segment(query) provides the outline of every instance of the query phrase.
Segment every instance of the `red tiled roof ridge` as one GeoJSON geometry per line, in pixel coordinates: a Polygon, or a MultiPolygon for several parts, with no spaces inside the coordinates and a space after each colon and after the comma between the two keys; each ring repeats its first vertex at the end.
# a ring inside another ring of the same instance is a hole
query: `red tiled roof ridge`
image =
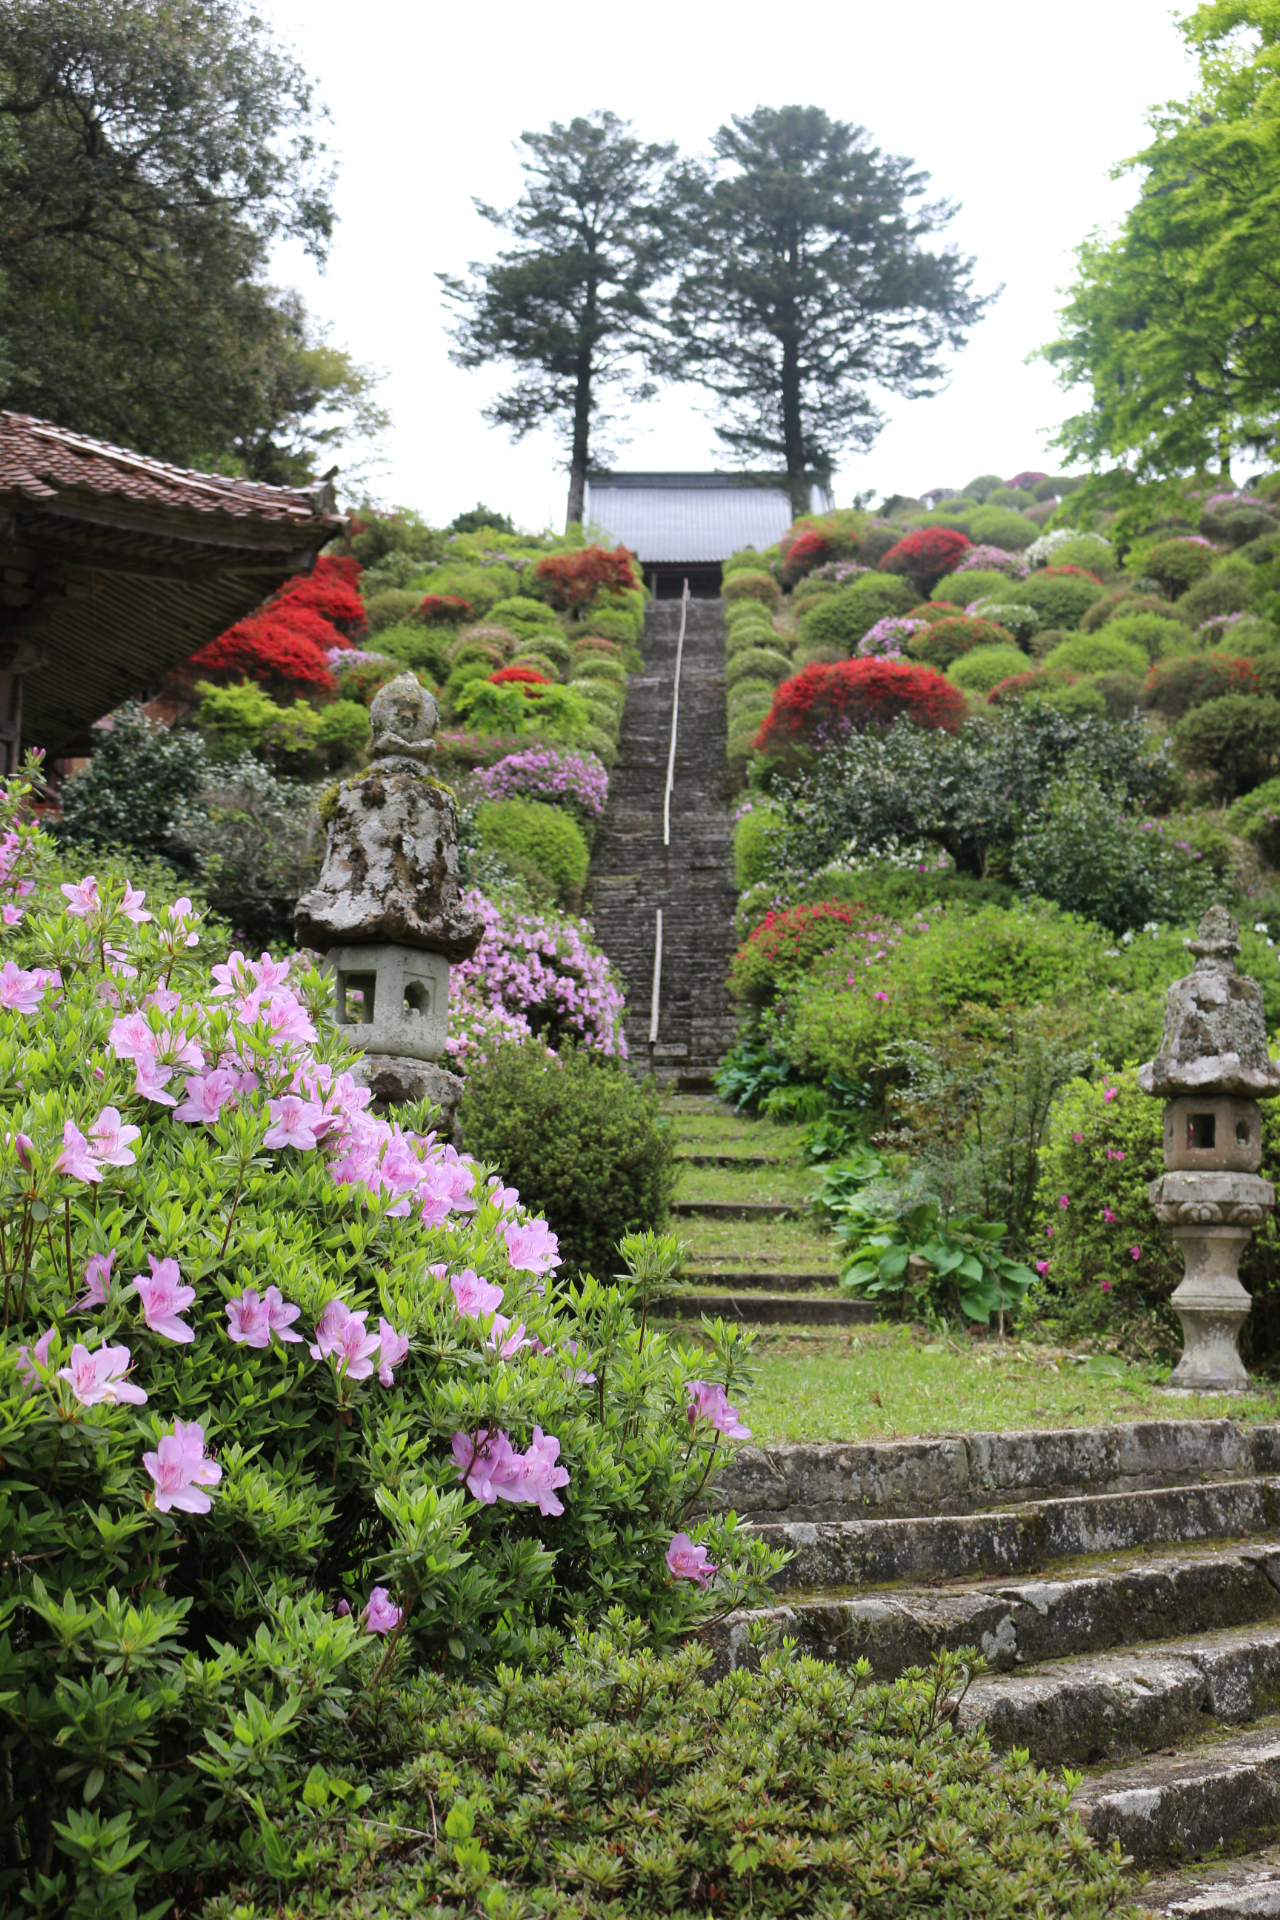
{"type": "Polygon", "coordinates": [[[81,488],[95,494],[186,507],[198,513],[226,513],[238,518],[257,513],[267,517],[316,520],[328,517],[312,491],[184,469],[73,431],[34,416],[0,411],[0,492],[14,490],[34,498],[50,498],[67,488],[81,488]]]}

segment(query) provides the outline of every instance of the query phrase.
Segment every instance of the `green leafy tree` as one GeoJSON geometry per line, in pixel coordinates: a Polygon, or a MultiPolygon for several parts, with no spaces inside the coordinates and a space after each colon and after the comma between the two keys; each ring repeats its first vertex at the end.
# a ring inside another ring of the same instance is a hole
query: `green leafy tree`
{"type": "Polygon", "coordinates": [[[1276,392],[1280,389],[1280,268],[1273,239],[1280,186],[1280,12],[1274,0],[1214,0],[1180,24],[1188,46],[1200,59],[1199,85],[1187,101],[1167,103],[1150,114],[1153,142],[1115,170],[1140,175],[1140,194],[1114,239],[1095,233],[1083,243],[1058,338],[1041,351],[1059,370],[1064,387],[1086,386],[1090,404],[1065,422],[1056,443],[1083,461],[1120,463],[1106,483],[1110,491],[1156,486],[1181,473],[1213,470],[1229,485],[1232,456],[1241,448],[1271,449],[1277,442],[1276,392]]]}
{"type": "Polygon", "coordinates": [[[863,129],[831,118],[818,107],[760,108],[721,127],[712,142],[721,176],[690,168],[686,178],[683,268],[670,312],[674,341],[667,366],[708,386],[721,402],[717,432],[734,454],[785,466],[796,513],[809,511],[809,475],[829,471],[841,448],[870,446],[882,425],[871,388],[914,398],[936,392],[943,375],[942,348],[958,349],[991,300],[970,291],[972,263],[949,248],[932,252],[926,243],[956,211],[952,202],[924,200],[928,177],[903,157],[882,154],[863,129]]]}
{"type": "Polygon", "coordinates": [[[600,111],[524,135],[526,186],[517,204],[503,212],[476,200],[482,217],[516,238],[516,245],[488,263],[472,263],[469,278],[441,274],[446,298],[458,313],[453,361],[470,370],[500,361],[518,368],[517,381],[483,412],[487,422],[508,428],[516,440],[552,422],[567,441],[570,475],[568,524],[581,522],[593,439],[607,423],[601,396],[610,388],[635,401],[654,392],[643,367],[657,340],[654,288],[665,268],[672,231],[674,145],[640,142],[612,112],[600,111]]]}
{"type": "Polygon", "coordinates": [[[264,278],[270,244],[292,238],[322,261],[333,226],[329,167],[313,126],[317,115],[308,79],[239,0],[50,0],[38,7],[0,0],[0,327],[13,367],[2,377],[5,403],[179,462],[242,471],[273,482],[304,479],[335,440],[379,426],[370,374],[324,338],[295,295],[274,290],[264,278]]]}

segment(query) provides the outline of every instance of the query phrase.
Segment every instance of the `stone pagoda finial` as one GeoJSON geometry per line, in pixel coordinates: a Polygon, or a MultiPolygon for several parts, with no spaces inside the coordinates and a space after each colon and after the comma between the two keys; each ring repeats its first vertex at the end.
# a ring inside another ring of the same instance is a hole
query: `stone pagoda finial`
{"type": "Polygon", "coordinates": [[[1252,1302],[1238,1280],[1238,1261],[1253,1227],[1260,1225],[1275,1202],[1275,1189],[1260,1177],[1262,1119],[1257,1100],[1280,1095],[1280,1065],[1269,1057],[1261,988],[1234,967],[1240,948],[1238,925],[1223,908],[1215,906],[1204,917],[1191,947],[1197,966],[1168,989],[1161,1047],[1154,1060],[1138,1069],[1138,1083],[1145,1093],[1166,1099],[1164,1130],[1165,1175],[1150,1186],[1149,1196],[1157,1217],[1183,1249],[1185,1277],[1170,1301],[1184,1328],[1184,1352],[1169,1384],[1205,1391],[1239,1391],[1249,1383],[1235,1344],[1252,1302]]]}

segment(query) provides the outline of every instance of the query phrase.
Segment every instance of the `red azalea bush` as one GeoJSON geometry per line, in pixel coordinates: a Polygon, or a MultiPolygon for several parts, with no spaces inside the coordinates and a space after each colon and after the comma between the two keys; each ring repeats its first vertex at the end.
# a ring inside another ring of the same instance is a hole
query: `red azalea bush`
{"type": "Polygon", "coordinates": [[[843,903],[828,901],[776,911],[771,909],[740,946],[730,967],[729,986],[735,997],[759,1003],[773,996],[783,975],[808,968],[821,954],[828,951],[855,922],[856,910],[843,903]]]}
{"type": "Polygon", "coordinates": [[[223,679],[249,678],[294,689],[331,691],[334,683],[326,656],[330,648],[347,646],[364,625],[364,606],[356,586],[361,569],[358,561],[348,556],[321,556],[310,573],[293,578],[258,610],[242,619],[192,656],[181,671],[183,677],[223,679]]]}
{"type": "Polygon", "coordinates": [[[547,555],[539,560],[534,570],[535,578],[554,604],[579,613],[585,612],[599,592],[618,593],[632,591],[640,586],[629,550],[620,544],[613,552],[593,545],[573,552],[547,555]]]}
{"type": "Polygon", "coordinates": [[[777,687],[771,708],[755,741],[757,751],[784,757],[807,748],[817,750],[857,728],[889,725],[902,716],[923,727],[957,729],[967,710],[963,694],[936,672],[903,661],[874,657],[828,663],[815,661],[777,687]]]}
{"type": "Polygon", "coordinates": [[[930,527],[915,531],[897,542],[879,561],[879,569],[908,576],[925,597],[937,582],[955,569],[965,553],[973,544],[966,535],[954,529],[943,527],[930,527]]]}
{"type": "Polygon", "coordinates": [[[429,625],[457,625],[469,619],[472,612],[472,604],[459,596],[428,594],[422,600],[417,611],[419,616],[429,625]]]}
{"type": "Polygon", "coordinates": [[[1263,689],[1253,662],[1247,658],[1220,653],[1206,653],[1180,656],[1153,664],[1146,681],[1145,690],[1147,705],[1172,719],[1179,718],[1193,707],[1229,694],[1259,694],[1263,689]]]}
{"type": "Polygon", "coordinates": [[[497,685],[517,684],[528,687],[540,687],[552,684],[547,676],[530,667],[522,665],[511,665],[503,667],[488,676],[489,683],[497,685]]]}
{"type": "Polygon", "coordinates": [[[825,564],[834,557],[830,541],[819,531],[809,528],[798,535],[790,544],[785,555],[782,577],[784,586],[789,590],[816,568],[825,564]]]}

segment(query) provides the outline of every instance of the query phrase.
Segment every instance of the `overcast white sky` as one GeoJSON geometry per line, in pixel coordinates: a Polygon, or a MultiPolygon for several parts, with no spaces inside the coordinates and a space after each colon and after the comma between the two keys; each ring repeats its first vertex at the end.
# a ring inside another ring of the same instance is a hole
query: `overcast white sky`
{"type": "MultiPolygon", "coordinates": [[[[415,506],[438,525],[482,499],[529,529],[562,522],[566,479],[550,433],[514,445],[479,416],[504,376],[452,368],[435,275],[498,251],[502,239],[474,213],[472,195],[503,207],[520,194],[519,132],[604,107],[632,121],[638,134],[699,152],[724,119],[760,104],[812,103],[867,128],[885,150],[906,154],[933,176],[933,191],[962,202],[949,236],[977,259],[976,286],[1006,290],[955,362],[948,389],[932,401],[888,401],[888,425],[869,454],[847,459],[836,475],[837,504],[866,488],[884,494],[962,485],[977,473],[1057,466],[1045,439],[1071,406],[1044,365],[1022,363],[1053,331],[1057,292],[1070,277],[1072,249],[1091,228],[1116,221],[1133,195],[1133,181],[1111,182],[1109,168],[1143,143],[1147,108],[1189,89],[1193,76],[1165,0],[1079,0],[1069,9],[1000,0],[959,7],[951,0],[795,9],[699,0],[648,0],[642,7],[563,12],[500,0],[454,8],[392,0],[260,0],[261,9],[315,77],[333,117],[329,137],[339,163],[337,240],[323,276],[290,250],[277,264],[355,357],[386,372],[382,396],[394,419],[373,489],[381,500],[415,506]]],[[[635,411],[617,465],[642,468],[728,467],[696,390],[679,388],[635,411]]]]}

